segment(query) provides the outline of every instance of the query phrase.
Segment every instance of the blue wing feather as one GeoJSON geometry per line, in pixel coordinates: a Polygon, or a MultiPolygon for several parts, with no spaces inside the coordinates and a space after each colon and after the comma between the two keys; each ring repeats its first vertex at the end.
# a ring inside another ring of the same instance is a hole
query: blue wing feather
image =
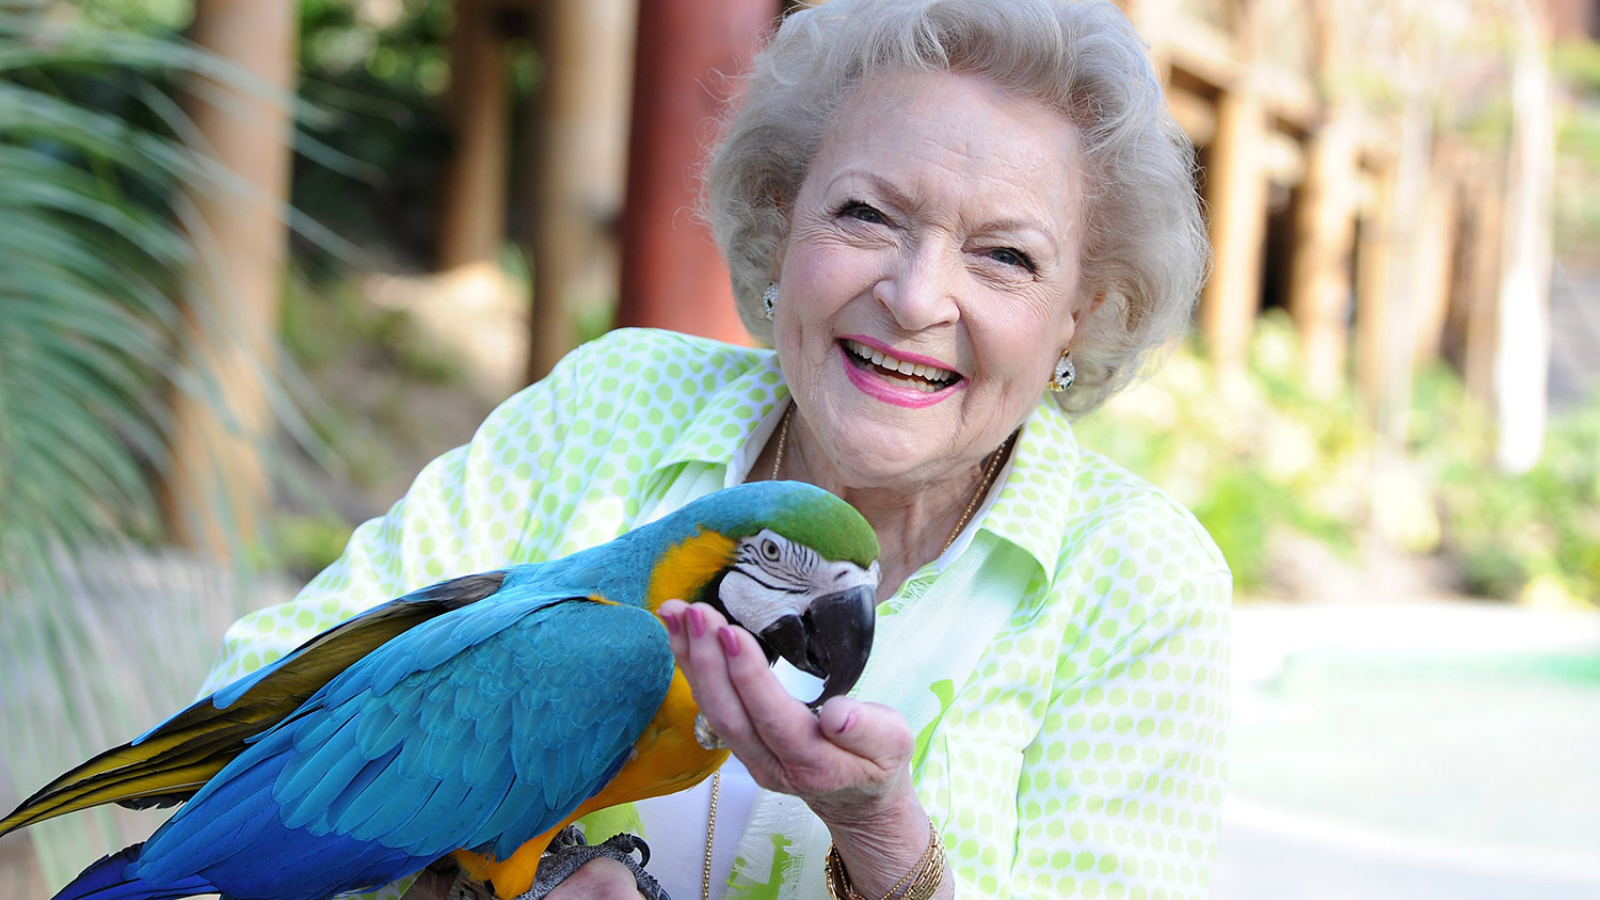
{"type": "Polygon", "coordinates": [[[398,749],[392,749],[385,754],[367,761],[360,772],[342,787],[340,794],[327,806],[326,819],[330,826],[330,830],[345,833],[353,831],[358,822],[353,819],[347,819],[346,815],[352,804],[356,803],[373,782],[388,766],[398,754],[398,749]]]}
{"type": "Polygon", "coordinates": [[[643,609],[538,592],[510,580],[493,598],[421,623],[352,665],[235,760],[148,841],[138,866],[144,879],[174,881],[200,874],[227,894],[297,900],[391,881],[458,847],[485,848],[502,857],[559,821],[612,778],[664,698],[672,673],[671,653],[659,620],[643,609]],[[316,874],[307,881],[307,860],[315,861],[316,874]]]}

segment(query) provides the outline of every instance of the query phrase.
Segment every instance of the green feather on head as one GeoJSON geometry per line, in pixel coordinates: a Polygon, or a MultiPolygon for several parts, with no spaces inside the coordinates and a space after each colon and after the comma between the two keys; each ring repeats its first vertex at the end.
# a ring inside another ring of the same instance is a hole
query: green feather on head
{"type": "Polygon", "coordinates": [[[863,516],[847,502],[822,488],[796,481],[768,481],[741,485],[708,495],[685,507],[684,512],[708,527],[732,538],[748,537],[766,529],[774,530],[795,542],[809,547],[826,559],[851,562],[865,569],[871,567],[879,556],[879,546],[874,532],[863,516]]]}

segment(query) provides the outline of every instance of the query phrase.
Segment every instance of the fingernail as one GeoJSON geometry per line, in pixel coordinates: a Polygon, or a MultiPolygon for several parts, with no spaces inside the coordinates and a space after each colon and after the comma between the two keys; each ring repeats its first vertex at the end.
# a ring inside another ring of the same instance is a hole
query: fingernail
{"type": "Polygon", "coordinates": [[[837,733],[843,733],[851,729],[856,722],[856,714],[852,712],[848,714],[845,720],[838,728],[837,733]]]}
{"type": "Polygon", "coordinates": [[[727,656],[732,657],[737,657],[740,652],[740,646],[736,636],[730,626],[724,626],[718,629],[718,637],[723,649],[727,656]]]}
{"type": "Polygon", "coordinates": [[[686,613],[689,629],[692,636],[698,638],[704,636],[705,630],[705,621],[703,611],[691,606],[686,613]]]}
{"type": "Polygon", "coordinates": [[[674,613],[662,613],[660,616],[671,635],[677,635],[681,629],[681,622],[678,615],[674,613]]]}

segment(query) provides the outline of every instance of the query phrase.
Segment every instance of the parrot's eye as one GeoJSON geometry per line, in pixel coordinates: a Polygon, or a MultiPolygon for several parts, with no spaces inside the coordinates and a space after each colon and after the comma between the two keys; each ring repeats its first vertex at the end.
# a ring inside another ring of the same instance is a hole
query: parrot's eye
{"type": "Polygon", "coordinates": [[[780,559],[781,551],[776,541],[769,538],[762,541],[761,548],[762,556],[769,561],[776,562],[780,559]]]}

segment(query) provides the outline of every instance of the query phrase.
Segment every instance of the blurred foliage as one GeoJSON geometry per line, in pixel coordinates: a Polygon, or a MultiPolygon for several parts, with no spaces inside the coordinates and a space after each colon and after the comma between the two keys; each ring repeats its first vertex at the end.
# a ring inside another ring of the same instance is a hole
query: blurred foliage
{"type": "Polygon", "coordinates": [[[1419,383],[1419,405],[1426,404],[1435,414],[1422,418],[1429,430],[1418,429],[1411,453],[1428,468],[1444,522],[1443,550],[1459,562],[1464,588],[1471,593],[1504,598],[1524,596],[1530,591],[1552,592],[1600,605],[1600,453],[1600,393],[1583,407],[1553,419],[1548,433],[1545,452],[1538,466],[1525,473],[1509,476],[1493,467],[1493,429],[1488,417],[1447,371],[1433,371],[1419,383]]]}
{"type": "Polygon", "coordinates": [[[195,356],[182,351],[184,308],[202,318],[211,300],[186,275],[198,264],[184,231],[198,227],[182,190],[224,190],[225,177],[176,138],[187,122],[169,96],[172,80],[188,71],[218,72],[220,64],[183,46],[152,38],[56,23],[36,14],[0,15],[0,192],[0,404],[0,576],[43,556],[46,546],[74,547],[129,536],[153,537],[161,530],[154,486],[166,462],[170,391],[207,392],[211,379],[184,361],[195,356]]]}
{"type": "Polygon", "coordinates": [[[1180,348],[1151,378],[1113,400],[1106,408],[1074,426],[1080,440],[1162,487],[1191,508],[1228,558],[1241,594],[1270,584],[1274,534],[1288,531],[1316,538],[1352,564],[1381,519],[1387,540],[1412,553],[1444,555],[1459,574],[1459,588],[1475,595],[1515,600],[1537,590],[1600,606],[1600,445],[1600,398],[1552,422],[1542,463],[1529,472],[1513,476],[1495,468],[1493,420],[1466,392],[1456,375],[1440,365],[1419,373],[1403,458],[1388,469],[1380,465],[1380,446],[1358,401],[1346,391],[1322,397],[1305,385],[1293,325],[1281,314],[1269,314],[1257,324],[1246,382],[1225,387],[1192,348],[1180,348]]]}
{"type": "Polygon", "coordinates": [[[70,0],[70,5],[76,8],[83,23],[113,31],[128,32],[154,37],[168,37],[182,30],[192,21],[194,0],[70,0]]]}
{"type": "Polygon", "coordinates": [[[286,280],[281,319],[286,350],[306,377],[319,384],[323,405],[312,424],[330,455],[319,461],[358,488],[389,485],[408,474],[403,460],[423,437],[418,431],[434,427],[413,413],[412,404],[421,389],[441,385],[465,396],[461,367],[416,327],[405,310],[373,305],[354,279],[314,284],[297,270],[286,280]]]}
{"type": "MultiPolygon", "coordinates": [[[[441,174],[452,147],[445,106],[449,72],[446,38],[452,26],[451,3],[440,0],[300,0],[300,96],[320,113],[303,131],[332,152],[298,159],[291,192],[296,206],[341,234],[360,235],[361,246],[378,255],[414,264],[431,256],[441,174]]],[[[313,245],[299,244],[297,254],[331,264],[313,245]]]]}
{"type": "Polygon", "coordinates": [[[431,300],[447,288],[434,279],[378,275],[311,278],[298,264],[290,268],[281,297],[281,325],[285,351],[320,402],[309,415],[321,451],[313,460],[295,452],[286,453],[274,523],[276,564],[293,577],[309,578],[341,552],[354,525],[382,511],[400,495],[424,463],[468,439],[501,396],[489,394],[470,377],[459,347],[449,345],[421,325],[412,304],[431,300]]]}
{"type": "Polygon", "coordinates": [[[1364,428],[1354,399],[1346,393],[1320,399],[1303,383],[1292,328],[1282,316],[1268,316],[1259,322],[1251,352],[1250,379],[1223,390],[1212,368],[1187,347],[1179,349],[1146,381],[1118,397],[1103,410],[1074,426],[1082,442],[1171,492],[1198,516],[1229,561],[1241,592],[1260,588],[1267,579],[1269,539],[1280,528],[1316,536],[1345,556],[1355,552],[1355,524],[1365,519],[1368,498],[1361,486],[1368,476],[1372,437],[1364,428]]]}
{"type": "Polygon", "coordinates": [[[1552,65],[1557,76],[1570,89],[1592,100],[1600,100],[1600,43],[1590,40],[1567,40],[1559,43],[1553,48],[1552,65]]]}
{"type": "Polygon", "coordinates": [[[1560,257],[1600,266],[1600,44],[1593,41],[1566,41],[1553,48],[1552,63],[1558,81],[1564,88],[1567,97],[1558,121],[1557,162],[1557,187],[1553,199],[1555,250],[1560,257]]]}
{"type": "Polygon", "coordinates": [[[276,568],[295,584],[302,584],[338,559],[352,536],[353,526],[333,510],[323,509],[312,513],[284,513],[273,517],[273,542],[277,555],[274,561],[276,568]]]}
{"type": "Polygon", "coordinates": [[[304,370],[311,374],[346,361],[352,354],[371,357],[367,365],[407,380],[439,384],[459,384],[463,374],[459,363],[418,329],[405,310],[376,304],[362,291],[358,279],[314,284],[299,265],[290,267],[281,297],[281,337],[291,358],[304,370]]]}
{"type": "MultiPolygon", "coordinates": [[[[445,108],[449,74],[447,39],[453,20],[450,0],[299,0],[300,120],[291,193],[294,208],[337,234],[355,236],[363,252],[373,256],[360,263],[423,268],[432,252],[438,185],[452,146],[445,108]]],[[[118,32],[156,38],[173,38],[192,21],[195,0],[67,0],[82,22],[118,32]]],[[[296,237],[295,253],[313,264],[310,271],[335,275],[352,251],[331,241],[296,237]]]]}

